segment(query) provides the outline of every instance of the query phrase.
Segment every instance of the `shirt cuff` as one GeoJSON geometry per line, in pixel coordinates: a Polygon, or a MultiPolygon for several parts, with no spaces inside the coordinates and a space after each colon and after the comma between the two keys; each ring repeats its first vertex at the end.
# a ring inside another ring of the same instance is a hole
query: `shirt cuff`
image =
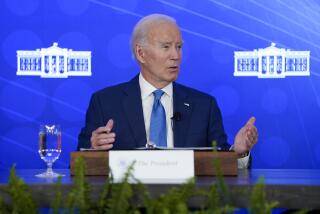
{"type": "MultiPolygon", "coordinates": [[[[250,155],[250,151],[249,151],[247,156],[242,157],[237,159],[238,165],[238,169],[244,169],[248,168],[250,155]]],[[[234,146],[235,145],[231,145],[230,149],[228,150],[233,150],[234,146]]]]}
{"type": "Polygon", "coordinates": [[[250,151],[249,154],[247,156],[240,158],[237,159],[238,165],[238,169],[244,169],[248,168],[250,155],[250,151]]]}

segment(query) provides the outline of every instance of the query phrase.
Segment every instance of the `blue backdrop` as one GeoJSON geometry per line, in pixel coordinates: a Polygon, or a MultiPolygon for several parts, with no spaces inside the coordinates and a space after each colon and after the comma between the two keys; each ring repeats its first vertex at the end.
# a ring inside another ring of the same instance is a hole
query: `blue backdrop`
{"type": "Polygon", "coordinates": [[[320,168],[320,133],[318,125],[320,118],[320,74],[319,70],[320,60],[320,6],[317,0],[226,0],[222,1],[210,0],[201,1],[181,0],[170,1],[114,0],[2,0],[0,6],[0,168],[10,168],[14,162],[18,168],[44,168],[45,166],[38,154],[38,128],[40,123],[60,123],[62,128],[62,144],[63,152],[54,167],[66,168],[69,164],[70,152],[76,149],[78,132],[84,123],[85,113],[91,94],[96,90],[131,79],[139,70],[130,52],[129,39],[133,26],[142,16],[152,13],[163,13],[174,17],[182,29],[184,43],[182,68],[178,81],[179,82],[216,96],[222,111],[225,127],[231,143],[239,128],[253,115],[257,118],[257,126],[259,130],[259,141],[252,151],[254,168],[320,168]],[[310,76],[263,79],[255,77],[234,77],[234,51],[250,50],[268,47],[272,41],[279,47],[295,50],[311,50],[310,76]],[[51,78],[41,78],[37,76],[17,76],[17,50],[32,50],[49,47],[55,41],[63,48],[70,48],[77,51],[92,51],[92,76],[86,77],[51,78]]]}

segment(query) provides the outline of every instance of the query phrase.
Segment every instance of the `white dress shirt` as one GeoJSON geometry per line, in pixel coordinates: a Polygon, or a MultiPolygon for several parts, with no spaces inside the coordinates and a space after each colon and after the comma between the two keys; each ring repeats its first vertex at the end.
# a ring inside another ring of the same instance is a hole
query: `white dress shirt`
{"type": "MultiPolygon", "coordinates": [[[[150,136],[150,124],[152,109],[154,101],[154,97],[153,92],[158,89],[156,88],[144,79],[144,78],[140,72],[139,79],[139,81],[141,93],[142,105],[143,109],[144,121],[146,132],[147,142],[149,142],[150,136]]],[[[173,87],[171,82],[170,84],[165,87],[161,89],[164,93],[161,97],[160,101],[163,106],[165,110],[166,117],[167,137],[167,146],[168,148],[172,148],[174,147],[173,138],[173,134],[171,118],[173,114],[173,87]]]]}
{"type": "MultiPolygon", "coordinates": [[[[143,109],[144,121],[146,132],[147,142],[149,142],[150,136],[150,123],[152,110],[154,99],[153,92],[158,89],[156,88],[144,79],[143,75],[140,72],[139,77],[139,82],[141,93],[142,105],[143,109]]],[[[160,101],[163,106],[165,110],[166,115],[167,137],[167,148],[174,148],[172,123],[171,119],[173,115],[173,86],[171,82],[170,84],[161,89],[164,93],[161,98],[160,101]]],[[[238,159],[238,168],[247,168],[249,161],[249,155],[238,159]]],[[[233,147],[229,148],[232,149],[233,147]]]]}

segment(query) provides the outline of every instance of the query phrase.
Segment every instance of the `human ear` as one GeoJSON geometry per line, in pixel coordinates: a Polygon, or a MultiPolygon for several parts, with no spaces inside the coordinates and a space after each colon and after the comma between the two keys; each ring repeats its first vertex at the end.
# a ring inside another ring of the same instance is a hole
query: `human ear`
{"type": "Polygon", "coordinates": [[[141,45],[137,44],[135,46],[135,55],[137,59],[140,63],[144,63],[145,61],[145,51],[143,47],[141,45]]]}

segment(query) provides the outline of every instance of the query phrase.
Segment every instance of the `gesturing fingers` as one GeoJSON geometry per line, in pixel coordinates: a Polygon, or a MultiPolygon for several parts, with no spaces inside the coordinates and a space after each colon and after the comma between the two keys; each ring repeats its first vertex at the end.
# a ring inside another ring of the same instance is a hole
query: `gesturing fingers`
{"type": "Polygon", "coordinates": [[[113,128],[114,122],[111,118],[109,121],[108,119],[108,121],[105,127],[106,127],[107,133],[111,132],[112,128],[113,128]]]}
{"type": "Polygon", "coordinates": [[[96,135],[96,139],[98,140],[103,139],[115,138],[116,136],[117,135],[113,132],[109,133],[103,133],[96,135]]]}
{"type": "Polygon", "coordinates": [[[97,149],[108,150],[112,148],[115,141],[116,134],[113,132],[111,132],[113,127],[114,122],[111,118],[107,123],[106,126],[100,127],[93,131],[91,137],[91,147],[95,149],[97,149]]]}
{"type": "Polygon", "coordinates": [[[115,140],[115,133],[111,133],[107,134],[102,134],[96,137],[97,142],[97,146],[101,146],[107,144],[113,143],[115,140]]]}
{"type": "Polygon", "coordinates": [[[92,148],[97,149],[109,149],[113,147],[113,145],[112,145],[115,141],[116,134],[112,132],[113,133],[108,133],[108,134],[104,132],[105,133],[96,133],[92,134],[91,141],[92,148]]]}
{"type": "Polygon", "coordinates": [[[251,148],[251,147],[257,143],[258,137],[258,132],[256,127],[254,126],[249,126],[248,128],[247,126],[246,133],[246,138],[247,146],[248,146],[250,150],[251,148]]]}
{"type": "Polygon", "coordinates": [[[256,118],[254,117],[252,117],[247,121],[246,126],[249,125],[250,126],[254,126],[255,121],[256,123],[256,118]]]}

